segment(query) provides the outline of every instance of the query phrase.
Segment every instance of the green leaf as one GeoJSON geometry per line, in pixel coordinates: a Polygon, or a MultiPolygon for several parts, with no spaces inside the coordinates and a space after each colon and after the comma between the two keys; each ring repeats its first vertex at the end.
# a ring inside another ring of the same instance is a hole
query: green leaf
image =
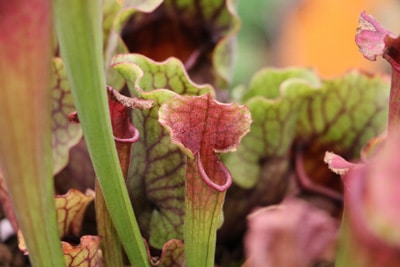
{"type": "Polygon", "coordinates": [[[55,14],[56,30],[59,41],[61,53],[65,63],[68,77],[84,135],[98,180],[109,212],[122,244],[131,263],[140,266],[149,266],[146,251],[128,195],[116,151],[111,126],[109,110],[107,103],[103,65],[103,60],[101,18],[101,9],[100,2],[83,2],[78,0],[68,1],[56,0],[55,5],[55,14]]]}
{"type": "Polygon", "coordinates": [[[53,164],[53,172],[56,174],[67,165],[69,157],[70,148],[77,144],[82,137],[82,132],[80,127],[78,124],[70,123],[68,119],[68,114],[75,111],[72,96],[64,68],[64,64],[60,58],[54,58],[52,66],[53,75],[52,84],[52,95],[53,99],[52,118],[52,130],[53,164]]]}
{"type": "MultiPolygon", "coordinates": [[[[307,82],[310,86],[315,87],[319,87],[321,82],[317,75],[313,71],[309,69],[301,68],[287,68],[283,69],[271,68],[264,68],[258,72],[254,75],[250,82],[249,88],[245,92],[242,98],[243,101],[246,101],[250,99],[255,96],[262,96],[268,99],[279,99],[283,94],[287,94],[285,91],[286,83],[291,82],[294,80],[307,82]]],[[[297,89],[293,89],[294,93],[297,93],[297,89]]]]}
{"type": "Polygon", "coordinates": [[[389,84],[379,76],[370,76],[357,71],[352,71],[336,79],[324,80],[321,88],[315,92],[307,101],[301,112],[296,132],[296,141],[302,148],[302,156],[305,170],[313,181],[335,188],[340,188],[340,183],[336,176],[332,176],[322,162],[326,151],[331,151],[349,160],[359,158],[359,153],[362,147],[367,144],[369,140],[381,134],[387,124],[387,105],[389,90],[389,84]]]}
{"type": "Polygon", "coordinates": [[[299,113],[307,95],[313,94],[317,89],[313,88],[321,83],[315,73],[310,70],[295,69],[291,68],[285,69],[278,69],[266,68],[255,74],[244,96],[245,102],[251,112],[253,120],[249,134],[244,137],[236,152],[226,155],[223,159],[233,176],[234,184],[227,194],[224,207],[224,216],[230,219],[225,221],[219,232],[220,242],[230,244],[239,238],[246,229],[246,216],[256,207],[270,205],[280,202],[286,192],[289,178],[292,173],[290,151],[294,141],[299,113]]]}
{"type": "Polygon", "coordinates": [[[289,167],[289,158],[287,154],[294,140],[299,112],[307,94],[314,93],[313,86],[319,85],[319,79],[312,71],[304,69],[264,69],[255,75],[251,82],[250,86],[243,97],[246,101],[245,103],[250,109],[254,121],[251,127],[251,131],[242,141],[237,152],[225,158],[225,162],[232,173],[235,183],[244,188],[252,188],[258,183],[273,182],[274,179],[282,179],[274,171],[272,176],[267,170],[268,168],[279,169],[283,171],[289,167]],[[274,161],[274,166],[267,166],[274,161]],[[277,160],[282,162],[277,165],[277,160]]]}
{"type": "Polygon", "coordinates": [[[98,236],[91,236],[87,235],[80,238],[80,245],[74,246],[66,242],[62,242],[63,249],[65,262],[68,267],[79,267],[83,266],[92,267],[96,267],[103,266],[101,260],[101,256],[99,252],[99,246],[101,238],[98,236]]]}
{"type": "MultiPolygon", "coordinates": [[[[217,0],[203,0],[199,1],[195,0],[176,1],[166,0],[154,10],[152,9],[161,1],[147,1],[145,10],[143,5],[137,5],[138,1],[128,1],[129,8],[123,8],[116,18],[114,32],[119,34],[130,52],[139,53],[158,61],[165,60],[170,57],[176,57],[182,61],[192,80],[198,83],[210,83],[220,88],[226,88],[231,76],[233,59],[232,57],[234,36],[239,28],[239,20],[236,13],[233,1],[217,0]]],[[[115,48],[118,42],[114,41],[115,48]]]]}
{"type": "Polygon", "coordinates": [[[90,202],[94,199],[95,193],[91,190],[87,190],[85,194],[75,189],[70,189],[66,194],[60,195],[56,195],[55,199],[58,225],[58,229],[60,237],[64,237],[70,234],[77,236],[79,236],[81,232],[81,228],[84,216],[85,211],[90,202]]]}
{"type": "Polygon", "coordinates": [[[387,104],[389,84],[381,76],[373,76],[354,71],[336,79],[318,81],[318,77],[308,70],[275,70],[263,70],[253,78],[250,88],[244,93],[244,97],[253,117],[253,122],[250,133],[242,140],[237,152],[223,158],[232,173],[235,185],[228,191],[223,213],[231,220],[226,220],[219,232],[220,242],[232,243],[245,229],[246,217],[251,210],[258,206],[270,205],[281,201],[287,190],[289,178],[298,175],[293,165],[296,156],[300,155],[304,163],[304,167],[312,183],[321,183],[331,189],[340,189],[340,181],[323,163],[325,152],[331,151],[349,160],[358,158],[360,149],[371,138],[381,133],[386,125],[387,104]],[[290,73],[295,74],[292,79],[290,73]],[[270,84],[269,88],[263,84],[270,84]]]}
{"type": "Polygon", "coordinates": [[[113,66],[127,81],[131,94],[144,99],[154,100],[153,107],[147,110],[133,110],[133,123],[140,133],[140,138],[133,146],[127,184],[136,214],[143,233],[149,240],[150,245],[161,249],[165,242],[171,239],[183,239],[184,195],[185,159],[184,155],[176,145],[172,144],[168,132],[158,123],[158,111],[162,103],[169,99],[177,94],[190,95],[199,95],[212,92],[212,88],[208,86],[201,86],[193,84],[188,78],[183,66],[178,60],[172,58],[162,63],[155,62],[143,56],[131,54],[118,56],[113,60],[113,66]]]}
{"type": "Polygon", "coordinates": [[[179,267],[181,266],[185,266],[184,246],[183,242],[179,240],[173,239],[165,243],[162,249],[161,256],[157,261],[153,262],[153,265],[159,267],[168,267],[175,266],[179,267]]]}

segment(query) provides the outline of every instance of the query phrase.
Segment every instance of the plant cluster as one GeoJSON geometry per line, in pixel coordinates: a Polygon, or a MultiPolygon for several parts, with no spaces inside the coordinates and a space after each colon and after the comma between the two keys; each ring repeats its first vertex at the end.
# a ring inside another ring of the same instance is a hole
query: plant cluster
{"type": "Polygon", "coordinates": [[[363,267],[400,265],[398,174],[399,125],[400,119],[398,37],[385,29],[371,16],[362,12],[355,40],[363,55],[371,61],[382,55],[392,66],[391,82],[384,74],[375,75],[353,70],[333,79],[322,79],[310,68],[265,68],[255,73],[248,86],[230,87],[236,35],[239,26],[234,0],[124,0],[87,1],[75,0],[0,1],[0,83],[3,88],[0,98],[0,203],[19,238],[19,248],[27,254],[32,266],[116,266],[161,267],[184,266],[192,267],[221,266],[267,267],[314,266],[363,267]],[[95,209],[95,215],[90,217],[89,209],[95,209]]]}

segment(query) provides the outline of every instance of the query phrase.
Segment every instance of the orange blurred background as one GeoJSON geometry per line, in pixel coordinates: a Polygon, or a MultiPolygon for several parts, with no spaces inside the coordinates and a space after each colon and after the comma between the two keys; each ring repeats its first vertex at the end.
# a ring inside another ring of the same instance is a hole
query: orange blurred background
{"type": "Polygon", "coordinates": [[[304,66],[313,68],[324,77],[331,77],[340,75],[352,68],[359,68],[369,71],[387,71],[388,67],[382,60],[371,62],[362,57],[354,40],[359,16],[363,10],[375,17],[385,27],[394,33],[400,33],[400,1],[396,0],[267,0],[255,0],[249,1],[239,0],[238,11],[242,19],[242,28],[238,37],[238,54],[235,79],[236,82],[246,82],[255,71],[263,66],[285,67],[290,66],[304,66]],[[247,69],[241,70],[248,74],[239,74],[241,62],[245,65],[247,69]]]}

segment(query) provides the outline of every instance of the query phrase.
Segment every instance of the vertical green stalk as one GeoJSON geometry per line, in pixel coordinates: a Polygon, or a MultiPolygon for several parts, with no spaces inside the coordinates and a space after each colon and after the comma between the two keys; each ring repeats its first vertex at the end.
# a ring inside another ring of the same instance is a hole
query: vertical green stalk
{"type": "Polygon", "coordinates": [[[197,166],[196,160],[187,158],[187,166],[185,186],[185,215],[184,232],[185,252],[187,267],[196,267],[201,266],[206,267],[210,267],[214,266],[216,241],[216,232],[220,222],[220,217],[225,196],[225,191],[221,192],[216,190],[205,183],[201,177],[200,173],[197,166]]]}
{"type": "MultiPolygon", "coordinates": [[[[102,238],[101,242],[103,249],[103,257],[105,266],[123,266],[122,246],[117,234],[116,230],[113,224],[109,213],[107,209],[103,194],[100,188],[98,181],[96,181],[95,186],[96,193],[95,204],[96,208],[97,228],[99,233],[102,238]]],[[[115,141],[118,157],[125,182],[127,176],[130,160],[130,153],[132,141],[125,142],[115,141]]]]}
{"type": "Polygon", "coordinates": [[[65,265],[57,228],[52,171],[51,134],[51,88],[50,84],[51,66],[51,0],[16,0],[14,1],[0,1],[0,80],[1,88],[0,107],[1,111],[0,122],[0,162],[20,229],[24,236],[32,266],[52,267],[65,265]]]}
{"type": "Polygon", "coordinates": [[[84,135],[94,167],[99,184],[104,195],[104,199],[116,230],[131,263],[136,266],[149,266],[147,254],[129,198],[122,174],[117,155],[113,138],[107,101],[105,80],[103,70],[103,60],[101,14],[101,1],[63,0],[55,0],[55,22],[61,53],[66,65],[67,76],[71,86],[74,100],[78,113],[84,135]]]}
{"type": "Polygon", "coordinates": [[[102,238],[101,242],[101,246],[103,251],[104,266],[116,266],[114,267],[124,266],[123,261],[122,252],[122,247],[115,228],[112,222],[112,219],[107,209],[103,194],[100,187],[99,183],[96,179],[95,184],[95,193],[96,191],[95,204],[96,213],[97,229],[99,234],[102,238]]]}

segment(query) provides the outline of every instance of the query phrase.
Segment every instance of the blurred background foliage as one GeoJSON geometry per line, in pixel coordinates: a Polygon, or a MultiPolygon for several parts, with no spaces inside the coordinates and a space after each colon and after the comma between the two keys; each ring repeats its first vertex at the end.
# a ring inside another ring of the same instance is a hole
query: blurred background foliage
{"type": "Polygon", "coordinates": [[[292,66],[302,66],[314,68],[323,77],[328,78],[339,76],[351,68],[359,68],[363,70],[374,72],[378,71],[387,72],[388,64],[370,62],[363,58],[354,41],[359,15],[364,10],[379,20],[382,24],[396,34],[400,33],[400,1],[396,0],[250,0],[238,0],[238,12],[242,22],[241,29],[238,35],[238,43],[233,85],[247,84],[252,74],[262,67],[267,66],[285,67],[292,66]]]}

